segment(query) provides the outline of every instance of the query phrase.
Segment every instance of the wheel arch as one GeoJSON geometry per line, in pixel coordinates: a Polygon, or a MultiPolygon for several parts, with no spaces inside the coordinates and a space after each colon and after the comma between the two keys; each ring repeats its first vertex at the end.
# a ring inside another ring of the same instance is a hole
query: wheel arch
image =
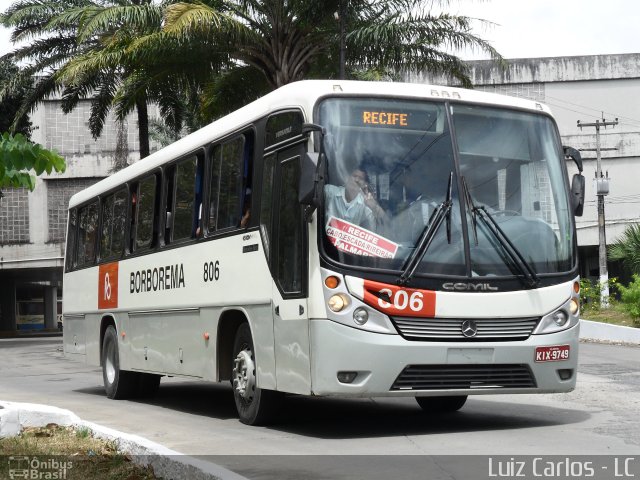
{"type": "Polygon", "coordinates": [[[251,330],[251,326],[246,312],[238,309],[230,309],[222,312],[218,324],[217,335],[216,354],[217,376],[219,381],[230,380],[231,376],[232,359],[234,342],[237,330],[242,324],[247,323],[251,330]]]}
{"type": "Polygon", "coordinates": [[[107,314],[102,317],[100,325],[99,350],[100,353],[99,358],[99,362],[102,366],[103,358],[103,345],[105,333],[108,327],[112,325],[117,333],[117,328],[115,319],[112,314],[107,314]]]}

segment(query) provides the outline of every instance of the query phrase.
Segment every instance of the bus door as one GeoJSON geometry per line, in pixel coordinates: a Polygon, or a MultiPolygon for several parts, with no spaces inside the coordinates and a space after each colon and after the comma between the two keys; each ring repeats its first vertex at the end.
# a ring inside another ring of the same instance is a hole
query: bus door
{"type": "Polygon", "coordinates": [[[300,172],[300,159],[304,151],[304,142],[295,146],[279,151],[274,160],[273,190],[272,201],[273,228],[271,258],[271,270],[273,275],[272,298],[272,311],[274,322],[274,333],[277,389],[295,393],[310,393],[310,370],[307,296],[307,262],[308,254],[306,228],[307,224],[303,221],[303,210],[298,201],[298,188],[300,172]]]}

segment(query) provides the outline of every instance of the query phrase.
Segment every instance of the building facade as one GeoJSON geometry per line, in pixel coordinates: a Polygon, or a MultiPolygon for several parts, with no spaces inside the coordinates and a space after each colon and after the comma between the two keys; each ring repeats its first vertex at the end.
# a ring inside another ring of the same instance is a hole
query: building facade
{"type": "MultiPolygon", "coordinates": [[[[610,193],[605,198],[606,239],[608,245],[618,239],[628,225],[640,222],[640,104],[640,54],[514,59],[508,61],[507,67],[503,69],[490,60],[469,62],[474,89],[527,98],[547,104],[552,110],[557,121],[563,144],[578,149],[583,157],[586,188],[584,215],[576,218],[581,270],[581,275],[597,281],[599,276],[598,247],[599,243],[597,201],[595,181],[596,161],[596,132],[594,127],[579,127],[577,123],[593,123],[597,120],[618,121],[617,125],[600,129],[602,171],[609,176],[610,193]]],[[[448,80],[423,73],[406,74],[405,80],[411,82],[446,84],[448,80]]],[[[625,276],[625,273],[617,263],[609,263],[609,276],[625,276]]],[[[571,160],[567,165],[569,177],[578,171],[571,160]]]]}
{"type": "Polygon", "coordinates": [[[110,174],[113,170],[116,153],[128,164],[140,158],[136,115],[131,115],[121,124],[112,117],[108,118],[102,135],[94,140],[88,126],[91,105],[89,101],[81,101],[71,113],[63,115],[59,98],[44,101],[31,116],[33,127],[32,140],[56,151],[66,159],[66,173],[38,176],[34,191],[7,188],[2,190],[4,196],[0,202],[0,333],[15,333],[57,329],[61,311],[62,282],[68,202],[72,195],[110,174]]]}

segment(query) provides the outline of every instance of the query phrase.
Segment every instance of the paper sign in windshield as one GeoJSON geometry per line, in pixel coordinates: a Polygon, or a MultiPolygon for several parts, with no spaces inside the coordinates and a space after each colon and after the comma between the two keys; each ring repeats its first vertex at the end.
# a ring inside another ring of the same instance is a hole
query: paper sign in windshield
{"type": "Polygon", "coordinates": [[[366,256],[372,256],[382,258],[394,258],[398,249],[398,244],[391,241],[373,232],[341,219],[330,217],[326,228],[326,233],[333,245],[340,250],[352,254],[366,256]]]}

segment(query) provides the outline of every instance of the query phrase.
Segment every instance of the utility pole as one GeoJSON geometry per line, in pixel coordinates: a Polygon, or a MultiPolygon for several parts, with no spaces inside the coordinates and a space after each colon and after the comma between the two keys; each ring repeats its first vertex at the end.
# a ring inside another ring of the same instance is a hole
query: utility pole
{"type": "Polygon", "coordinates": [[[614,126],[618,124],[617,118],[613,121],[608,121],[603,118],[601,120],[597,119],[594,123],[582,123],[578,119],[577,126],[582,130],[583,127],[595,127],[596,131],[596,149],[597,167],[595,175],[596,177],[596,190],[598,201],[598,217],[599,239],[599,281],[601,289],[600,293],[601,307],[608,308],[609,304],[609,292],[607,262],[606,245],[605,216],[605,202],[604,198],[609,192],[609,182],[608,171],[606,177],[602,174],[601,162],[600,127],[614,126]]]}

